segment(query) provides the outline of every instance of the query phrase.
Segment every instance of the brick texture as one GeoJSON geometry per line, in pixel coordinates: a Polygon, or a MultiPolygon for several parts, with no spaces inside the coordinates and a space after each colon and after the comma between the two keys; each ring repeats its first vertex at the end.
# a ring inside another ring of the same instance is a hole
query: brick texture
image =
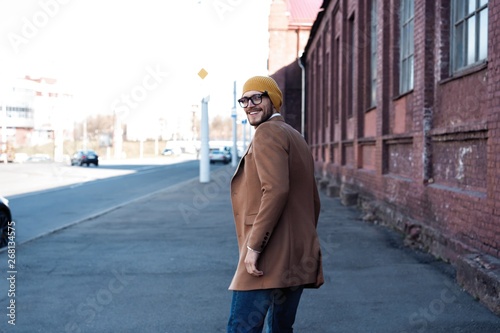
{"type": "MultiPolygon", "coordinates": [[[[451,74],[450,66],[450,16],[451,4],[449,0],[415,1],[414,22],[414,88],[403,94],[399,94],[399,53],[400,49],[399,0],[377,1],[377,95],[375,107],[369,105],[370,69],[370,1],[329,0],[323,2],[324,12],[314,25],[303,58],[306,68],[306,138],[312,147],[316,170],[322,179],[328,179],[334,188],[354,190],[359,194],[357,201],[362,208],[377,216],[384,223],[406,233],[409,244],[425,249],[463,269],[475,269],[469,255],[496,261],[500,259],[500,49],[500,2],[488,2],[488,54],[486,62],[479,62],[462,71],[451,74]]],[[[494,288],[482,288],[472,281],[475,272],[459,272],[460,282],[481,299],[488,299],[488,306],[494,310],[499,309],[499,291],[494,288]]],[[[489,271],[489,276],[494,280],[495,272],[489,271]]],[[[482,277],[485,267],[495,266],[482,264],[482,277]]]]}

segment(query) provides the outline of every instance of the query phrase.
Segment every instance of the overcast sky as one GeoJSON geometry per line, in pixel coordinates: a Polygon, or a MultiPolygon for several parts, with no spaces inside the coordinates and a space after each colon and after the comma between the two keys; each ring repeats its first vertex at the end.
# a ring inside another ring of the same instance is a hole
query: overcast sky
{"type": "Polygon", "coordinates": [[[157,117],[176,117],[180,113],[191,111],[191,105],[198,103],[205,94],[210,94],[209,110],[211,115],[220,114],[229,114],[233,105],[233,81],[237,79],[238,95],[245,79],[249,76],[267,74],[266,67],[268,51],[268,20],[270,0],[37,0],[1,0],[0,5],[1,56],[0,67],[0,76],[2,80],[14,76],[24,75],[54,77],[75,96],[80,114],[112,113],[113,109],[157,117]],[[208,75],[203,82],[197,74],[201,68],[207,69],[208,75]]]}

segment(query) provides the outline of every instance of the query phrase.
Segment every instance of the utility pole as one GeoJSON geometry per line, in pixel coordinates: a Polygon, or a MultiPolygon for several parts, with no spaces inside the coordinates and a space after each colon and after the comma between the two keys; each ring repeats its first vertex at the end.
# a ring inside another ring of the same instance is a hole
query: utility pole
{"type": "Polygon", "coordinates": [[[242,123],[243,131],[243,151],[246,151],[247,145],[247,133],[246,135],[247,121],[248,123],[247,119],[243,119],[241,123],[242,123]]]}
{"type": "Polygon", "coordinates": [[[237,166],[237,123],[236,102],[236,81],[234,81],[233,94],[233,101],[232,116],[231,114],[233,121],[233,138],[232,155],[231,153],[232,159],[232,166],[235,167],[237,166]]]}
{"type": "MultiPolygon", "coordinates": [[[[210,97],[207,93],[206,97],[203,97],[201,101],[201,128],[200,139],[201,143],[200,150],[200,172],[199,179],[200,183],[206,183],[210,182],[210,173],[209,150],[209,129],[208,108],[208,104],[210,97]]],[[[205,79],[208,74],[208,72],[203,68],[198,72],[198,76],[202,79],[202,93],[205,94],[206,86],[205,79]]]]}
{"type": "Polygon", "coordinates": [[[200,183],[206,183],[210,182],[210,175],[209,152],[209,128],[208,113],[208,109],[209,95],[201,100],[202,107],[201,108],[201,132],[200,167],[200,183]]]}

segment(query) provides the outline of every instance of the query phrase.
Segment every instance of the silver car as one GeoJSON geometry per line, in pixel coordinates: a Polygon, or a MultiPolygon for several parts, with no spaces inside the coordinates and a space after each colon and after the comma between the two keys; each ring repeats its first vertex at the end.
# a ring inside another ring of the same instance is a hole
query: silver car
{"type": "Polygon", "coordinates": [[[209,160],[211,164],[213,164],[217,162],[221,162],[225,164],[227,164],[231,161],[231,157],[230,153],[224,150],[214,149],[209,152],[209,160]]]}

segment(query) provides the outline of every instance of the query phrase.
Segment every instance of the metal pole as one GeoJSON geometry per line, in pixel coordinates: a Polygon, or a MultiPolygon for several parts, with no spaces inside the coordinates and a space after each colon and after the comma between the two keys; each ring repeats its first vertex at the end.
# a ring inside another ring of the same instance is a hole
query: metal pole
{"type": "Polygon", "coordinates": [[[242,121],[243,129],[243,151],[246,151],[247,143],[247,136],[246,132],[247,124],[247,119],[243,119],[242,121]]]}
{"type": "Polygon", "coordinates": [[[209,151],[209,128],[208,113],[208,109],[209,95],[201,100],[202,105],[201,112],[201,132],[200,163],[200,172],[199,179],[200,183],[206,183],[210,182],[210,176],[209,151]]]}
{"type": "Polygon", "coordinates": [[[237,166],[237,124],[236,103],[236,81],[234,81],[233,95],[234,97],[233,102],[232,115],[231,115],[233,119],[233,137],[232,158],[232,166],[235,167],[237,166]]]}

